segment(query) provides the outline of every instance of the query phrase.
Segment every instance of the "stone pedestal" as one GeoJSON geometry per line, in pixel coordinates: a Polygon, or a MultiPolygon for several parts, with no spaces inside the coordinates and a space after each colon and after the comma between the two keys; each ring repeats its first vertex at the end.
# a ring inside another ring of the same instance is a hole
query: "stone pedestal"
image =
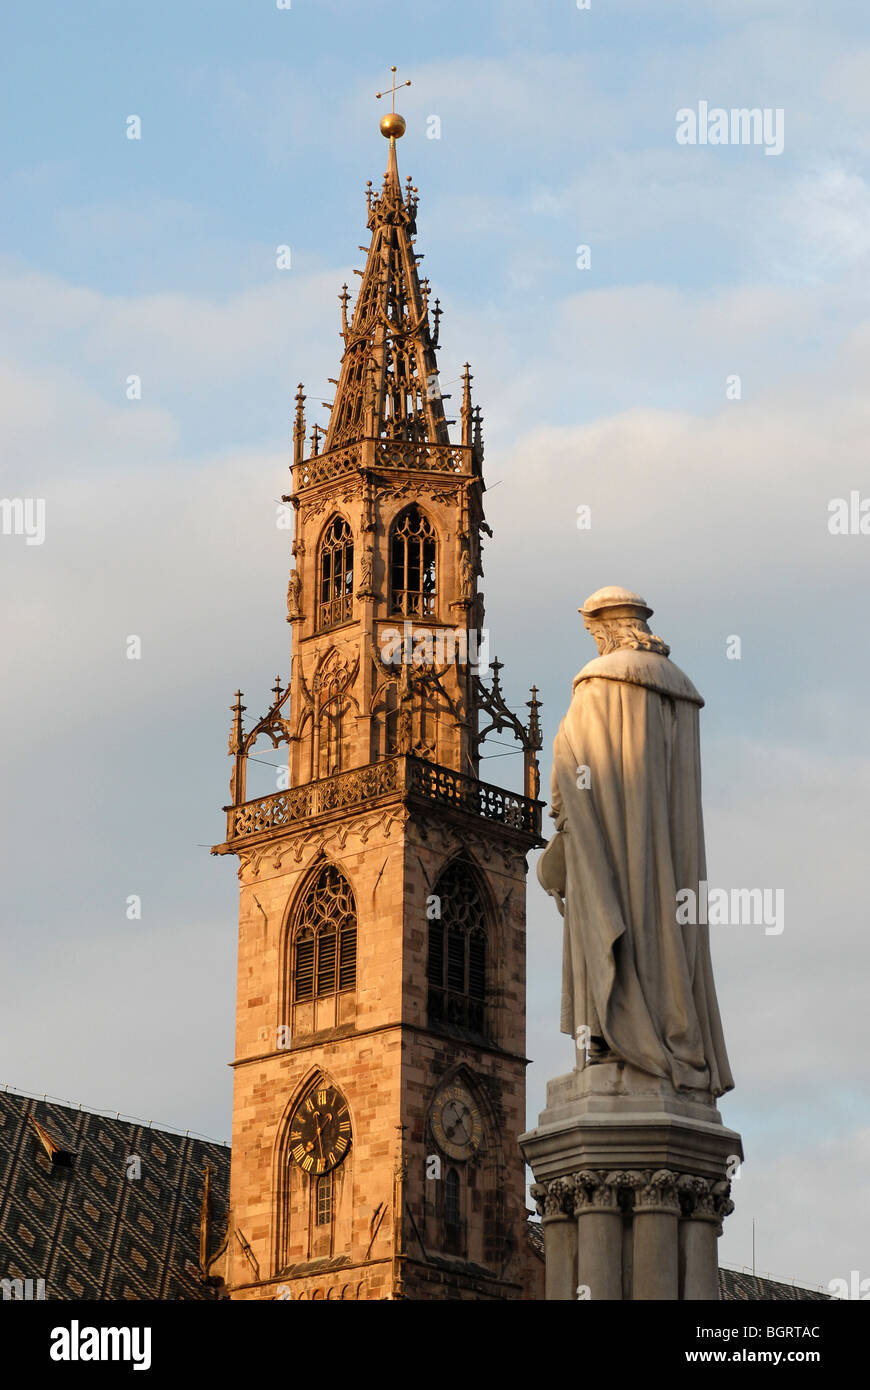
{"type": "Polygon", "coordinates": [[[544,1222],[547,1299],[705,1300],[718,1298],[717,1242],[724,1216],[730,1212],[730,1174],[743,1155],[740,1136],[723,1126],[717,1107],[704,1092],[676,1092],[670,1084],[618,1062],[593,1064],[548,1083],[547,1103],[536,1128],[519,1139],[537,1182],[532,1190],[544,1222]]]}

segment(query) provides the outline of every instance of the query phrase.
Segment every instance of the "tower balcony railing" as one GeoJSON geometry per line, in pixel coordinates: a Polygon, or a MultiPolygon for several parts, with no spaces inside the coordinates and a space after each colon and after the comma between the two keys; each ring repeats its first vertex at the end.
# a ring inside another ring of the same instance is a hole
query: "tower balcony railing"
{"type": "Polygon", "coordinates": [[[362,807],[389,800],[408,799],[454,809],[504,827],[540,843],[541,804],[525,796],[469,777],[440,765],[406,754],[401,754],[227,808],[227,840],[222,852],[235,850],[247,842],[269,838],[287,828],[347,808],[362,807]]]}
{"type": "Polygon", "coordinates": [[[362,440],[353,444],[337,447],[299,462],[292,467],[294,492],[368,468],[385,469],[410,469],[459,475],[469,475],[473,473],[471,446],[379,438],[362,440]]]}

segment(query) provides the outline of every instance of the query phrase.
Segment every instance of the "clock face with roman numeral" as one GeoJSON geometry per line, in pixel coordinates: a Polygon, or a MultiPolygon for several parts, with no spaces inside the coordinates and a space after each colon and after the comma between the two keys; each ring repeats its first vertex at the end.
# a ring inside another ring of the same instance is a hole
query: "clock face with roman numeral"
{"type": "Polygon", "coordinates": [[[483,1141],[483,1124],[479,1109],[469,1092],[462,1085],[453,1085],[441,1090],[436,1097],[432,1107],[431,1120],[433,1134],[439,1146],[449,1157],[459,1160],[465,1160],[471,1158],[483,1141]]]}
{"type": "Polygon", "coordinates": [[[298,1107],[291,1121],[289,1158],[304,1171],[312,1175],[319,1176],[338,1166],[348,1154],[352,1137],[350,1119],[347,1104],[340,1092],[331,1087],[320,1087],[311,1091],[298,1107]]]}

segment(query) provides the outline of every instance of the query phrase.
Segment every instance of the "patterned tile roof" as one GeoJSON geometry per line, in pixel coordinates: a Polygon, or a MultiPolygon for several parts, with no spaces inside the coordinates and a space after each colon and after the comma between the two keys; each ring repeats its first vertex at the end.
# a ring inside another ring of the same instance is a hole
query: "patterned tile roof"
{"type": "Polygon", "coordinates": [[[7,1092],[0,1092],[0,1279],[44,1279],[47,1299],[203,1301],[215,1297],[215,1289],[203,1282],[199,1266],[201,1216],[205,1164],[211,1168],[208,1255],[212,1258],[226,1231],[230,1147],[7,1092]],[[75,1153],[70,1167],[50,1160],[30,1117],[63,1149],[75,1153]]]}
{"type": "Polygon", "coordinates": [[[809,1300],[830,1301],[831,1295],[820,1290],[811,1289],[792,1283],[783,1282],[745,1272],[719,1267],[720,1299],[732,1301],[804,1301],[809,1300]]]}

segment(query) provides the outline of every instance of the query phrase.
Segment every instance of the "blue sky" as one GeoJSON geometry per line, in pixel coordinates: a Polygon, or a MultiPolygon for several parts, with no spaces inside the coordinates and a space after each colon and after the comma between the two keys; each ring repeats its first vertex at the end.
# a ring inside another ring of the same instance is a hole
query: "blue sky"
{"type": "MultiPolygon", "coordinates": [[[[3,17],[0,285],[1,495],[46,497],[49,523],[42,548],[0,537],[9,674],[3,689],[7,849],[1,1081],[226,1136],[229,1132],[236,896],[232,867],[209,858],[226,794],[228,705],[239,682],[257,711],[289,659],[284,611],[288,536],[274,527],[274,500],[287,490],[287,438],[296,383],[328,400],[340,353],[338,291],[362,260],[365,179],[379,180],[386,160],[375,96],[394,62],[414,82],[397,103],[409,122],[398,163],[420,188],[418,250],[444,309],[439,366],[446,391],[469,358],[485,420],[488,518],[495,533],[485,552],[487,616],[512,700],[542,687],[548,747],[577,669],[594,653],[575,613],[586,594],[609,582],[639,589],[657,612],[653,623],[707,699],[702,726],[710,881],[785,888],[787,923],[781,938],[739,933],[714,939],[714,961],[738,1089],[722,1106],[748,1152],[722,1259],[747,1260],[754,1214],[762,1267],[821,1283],[867,1264],[856,1235],[868,1211],[866,834],[868,788],[866,601],[870,536],[830,536],[827,503],[853,489],[869,496],[870,15],[854,4],[745,0],[686,3],[402,4],[299,0],[286,12],[265,1],[176,4],[8,4],[3,17]],[[785,150],[677,145],[674,113],[699,103],[784,109],[785,150]],[[143,922],[127,923],[122,906],[130,892],[143,895],[143,922]],[[124,660],[124,636],[143,634],[143,662],[124,660]],[[124,399],[128,374],[142,375],[142,401],[124,399]],[[292,271],[275,269],[276,245],[292,246],[292,271]],[[142,117],[142,141],[124,138],[128,115],[142,117]],[[741,375],[742,399],[726,401],[726,376],[741,375]],[[592,506],[592,530],[576,530],[577,505],[592,506]],[[740,662],[725,659],[727,634],[743,640],[740,662]],[[577,245],[591,246],[591,269],[577,270],[577,245]],[[441,139],[426,138],[429,116],[440,117],[441,139]]],[[[531,1117],[541,1108],[546,1078],[570,1066],[570,1046],[554,1032],[561,929],[534,882],[529,894],[531,1117]]],[[[516,781],[518,758],[489,762],[492,780],[516,781]]]]}

